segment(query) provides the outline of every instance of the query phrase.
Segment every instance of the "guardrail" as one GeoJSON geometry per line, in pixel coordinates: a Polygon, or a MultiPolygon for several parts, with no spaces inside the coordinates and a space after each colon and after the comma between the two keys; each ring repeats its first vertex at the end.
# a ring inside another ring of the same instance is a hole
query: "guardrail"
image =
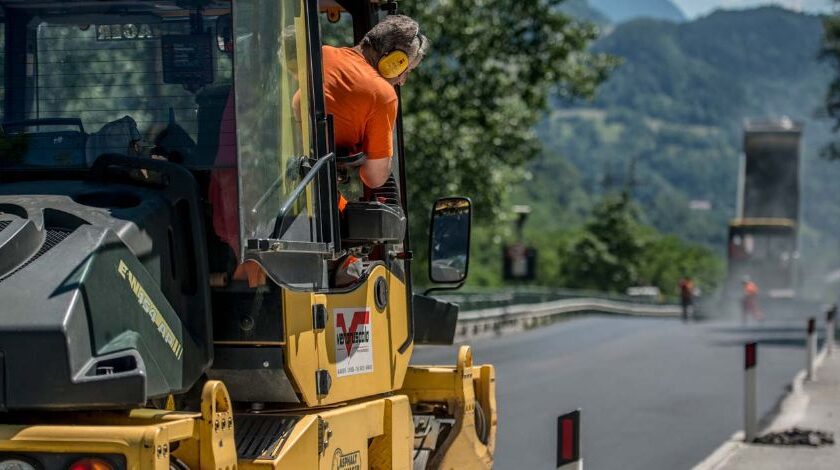
{"type": "Polygon", "coordinates": [[[502,290],[487,288],[474,288],[468,291],[464,290],[437,293],[435,296],[447,301],[459,304],[462,312],[511,305],[541,303],[565,299],[591,298],[636,304],[660,304],[665,301],[676,303],[677,298],[666,298],[662,299],[647,297],[626,295],[588,290],[536,287],[514,287],[502,290]]]}
{"type": "MultiPolygon", "coordinates": [[[[530,303],[511,303],[503,306],[477,309],[468,308],[471,304],[462,307],[458,320],[455,340],[484,335],[498,334],[504,331],[524,330],[548,324],[563,316],[585,313],[604,313],[637,316],[656,317],[672,317],[681,315],[680,305],[670,304],[644,303],[636,299],[628,301],[621,296],[608,296],[613,298],[591,297],[580,297],[530,303]]],[[[496,301],[512,301],[515,297],[515,292],[500,293],[496,301]]],[[[446,301],[457,302],[454,296],[446,296],[446,301]]]]}

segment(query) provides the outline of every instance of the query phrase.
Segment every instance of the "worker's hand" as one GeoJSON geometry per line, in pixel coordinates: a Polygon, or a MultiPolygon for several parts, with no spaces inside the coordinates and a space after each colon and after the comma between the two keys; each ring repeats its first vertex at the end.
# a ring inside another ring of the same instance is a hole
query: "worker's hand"
{"type": "Polygon", "coordinates": [[[359,175],[363,183],[370,188],[377,188],[383,185],[387,180],[391,173],[391,158],[382,158],[378,159],[369,159],[364,162],[359,171],[359,175]]]}

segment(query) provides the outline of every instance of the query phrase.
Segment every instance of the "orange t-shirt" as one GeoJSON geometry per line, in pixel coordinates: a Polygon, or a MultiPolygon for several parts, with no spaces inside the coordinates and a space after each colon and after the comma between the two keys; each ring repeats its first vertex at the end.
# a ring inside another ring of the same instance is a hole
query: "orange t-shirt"
{"type": "Polygon", "coordinates": [[[393,132],[397,111],[397,95],[394,87],[383,78],[364,58],[359,52],[351,48],[337,48],[323,45],[322,52],[326,112],[334,116],[335,147],[353,153],[364,151],[368,159],[390,158],[393,154],[393,132]]]}

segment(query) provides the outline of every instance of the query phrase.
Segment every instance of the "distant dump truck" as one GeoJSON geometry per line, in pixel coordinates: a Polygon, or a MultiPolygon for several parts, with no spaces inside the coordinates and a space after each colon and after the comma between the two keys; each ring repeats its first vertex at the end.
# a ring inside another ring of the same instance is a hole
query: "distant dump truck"
{"type": "Polygon", "coordinates": [[[740,164],[737,206],[737,216],[729,223],[728,238],[728,275],[727,290],[731,296],[737,295],[743,280],[749,278],[759,286],[763,295],[773,298],[792,298],[796,295],[797,247],[800,195],[799,168],[802,125],[787,118],[759,121],[746,121],[744,133],[744,151],[740,164]]]}

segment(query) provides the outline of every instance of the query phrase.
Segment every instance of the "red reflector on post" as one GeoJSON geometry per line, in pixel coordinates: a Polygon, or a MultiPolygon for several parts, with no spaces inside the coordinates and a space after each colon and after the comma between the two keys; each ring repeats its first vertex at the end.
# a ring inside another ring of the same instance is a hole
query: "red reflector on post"
{"type": "Polygon", "coordinates": [[[557,429],[558,434],[557,447],[557,468],[580,460],[580,409],[559,417],[557,429]]]}
{"type": "Polygon", "coordinates": [[[813,334],[815,331],[815,318],[811,317],[808,321],[808,328],[807,330],[808,334],[813,334]]]}
{"type": "Polygon", "coordinates": [[[745,369],[749,369],[755,367],[757,360],[757,343],[753,342],[745,345],[745,369]]]}
{"type": "Polygon", "coordinates": [[[573,458],[574,436],[574,421],[570,418],[564,418],[562,421],[562,436],[563,440],[561,444],[561,455],[563,460],[570,460],[573,458]]]}

